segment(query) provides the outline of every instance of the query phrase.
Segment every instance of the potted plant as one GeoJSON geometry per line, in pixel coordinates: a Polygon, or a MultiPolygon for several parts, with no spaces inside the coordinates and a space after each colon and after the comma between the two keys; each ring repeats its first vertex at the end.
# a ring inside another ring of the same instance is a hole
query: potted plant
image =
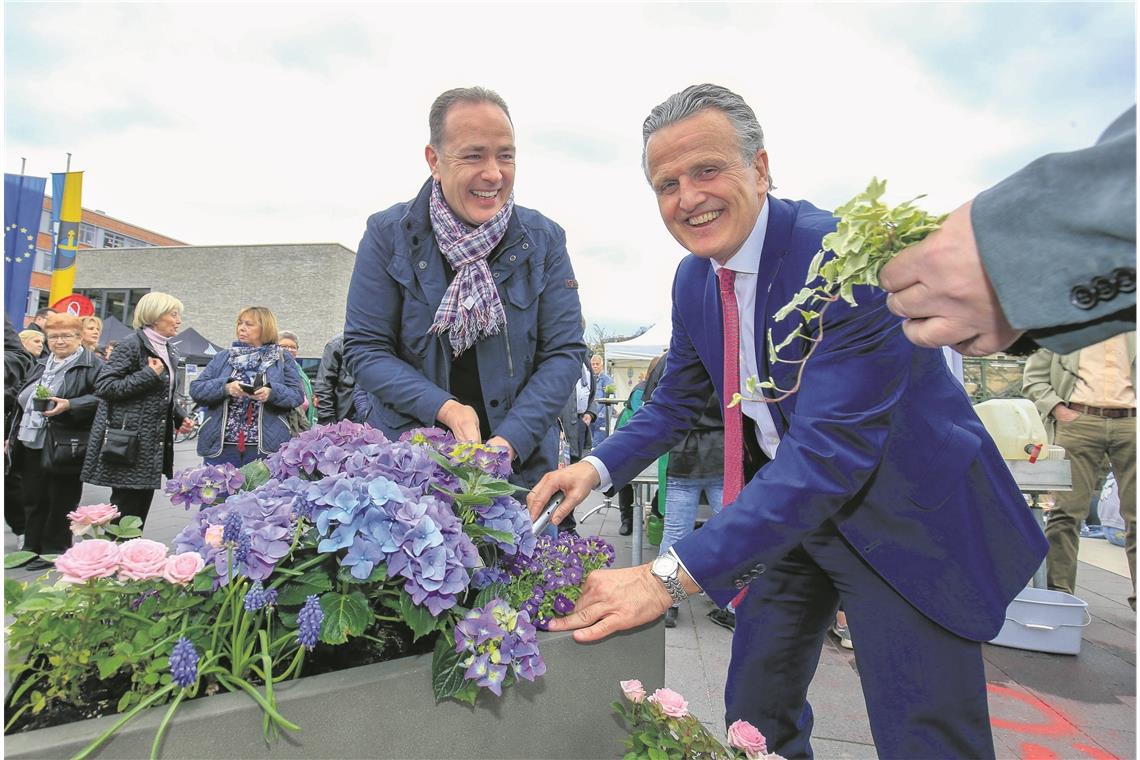
{"type": "Polygon", "coordinates": [[[133,535],[92,506],[73,513],[73,532],[85,538],[55,561],[64,582],[51,586],[6,581],[11,690],[6,701],[7,757],[64,756],[163,756],[569,757],[612,753],[621,737],[615,721],[581,712],[583,700],[605,704],[594,692],[615,667],[635,665],[663,678],[663,636],[660,624],[584,649],[568,636],[539,634],[546,620],[572,608],[587,573],[612,561],[613,549],[598,538],[535,539],[524,507],[513,499],[505,454],[428,429],[392,443],[370,427],[343,422],[298,435],[265,463],[243,469],[241,490],[232,493],[232,472],[176,475],[187,507],[225,490],[227,498],[198,512],[169,548],[145,539],[109,540],[133,535]],[[19,728],[66,721],[71,722],[16,734],[19,728]],[[550,685],[540,676],[557,668],[559,683],[550,685]],[[592,730],[580,737],[585,717],[592,730]]]}
{"type": "Polygon", "coordinates": [[[42,384],[38,384],[34,391],[32,399],[32,406],[33,410],[42,413],[51,407],[51,399],[53,394],[50,388],[42,384]]]}

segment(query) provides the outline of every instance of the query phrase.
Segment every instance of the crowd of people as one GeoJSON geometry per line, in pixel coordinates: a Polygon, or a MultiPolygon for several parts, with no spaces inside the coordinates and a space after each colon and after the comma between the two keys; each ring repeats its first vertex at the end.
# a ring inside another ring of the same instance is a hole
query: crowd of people
{"type": "MultiPolygon", "coordinates": [[[[762,729],[770,749],[786,756],[811,756],[812,711],[806,697],[823,641],[843,606],[842,635],[858,641],[861,678],[877,750],[891,757],[993,757],[980,643],[996,636],[1008,605],[1053,546],[1070,547],[1077,507],[1044,538],[1011,475],[934,344],[951,341],[963,354],[1000,348],[1024,335],[1064,351],[1125,331],[1135,301],[1119,251],[1131,248],[1113,217],[1110,248],[1095,266],[1114,261],[1117,285],[1100,309],[1070,310],[1030,317],[1031,307],[1005,305],[1002,260],[1012,238],[998,232],[1024,198],[1017,180],[1002,184],[963,211],[883,273],[887,291],[857,286],[854,303],[831,303],[817,337],[789,338],[780,363],[767,350],[792,328],[768,323],[768,315],[798,292],[835,217],[807,202],[774,197],[762,129],[747,102],[723,87],[704,83],[676,93],[654,108],[643,124],[643,168],[667,229],[688,252],[675,277],[672,344],[611,431],[609,379],[600,356],[587,359],[581,304],[562,226],[515,200],[515,127],[505,100],[481,87],[451,89],[435,99],[428,116],[427,179],[410,199],[369,217],[349,285],[344,332],[327,344],[316,381],[310,384],[296,363],[297,334],[279,329],[272,310],[254,305],[237,313],[234,341],[190,385],[189,394],[205,411],[196,450],[206,463],[243,465],[268,455],[304,426],[348,418],[371,425],[394,439],[412,428],[437,426],[506,451],[535,518],[559,490],[565,497],[550,522],[571,530],[573,510],[593,490],[617,492],[666,451],[665,540],[654,563],[591,574],[575,612],[550,624],[588,642],[666,615],[690,594],[706,593],[735,634],[726,694],[726,724],[741,718],[762,729]],[[943,264],[961,246],[970,247],[985,306],[957,298],[962,272],[928,283],[917,260],[943,264]],[[724,405],[756,375],[789,388],[810,344],[815,356],[796,393],[724,405]],[[712,514],[700,531],[692,528],[702,493],[712,514]]],[[[19,371],[6,446],[23,480],[21,527],[27,547],[40,553],[59,551],[66,539],[58,528],[85,483],[107,486],[121,513],[145,518],[162,475],[171,476],[173,433],[195,423],[178,403],[179,355],[170,342],[181,324],[183,304],[166,293],[149,293],[137,304],[133,334],[100,356],[98,321],[38,313],[29,332],[6,336],[6,376],[10,351],[40,359],[19,371]]],[[[1068,410],[1100,418],[1069,433],[1098,463],[1136,457],[1113,443],[1132,415],[1097,407],[1116,384],[1075,397],[1042,381],[1038,404],[1064,426],[1068,410]]],[[[1110,129],[1091,166],[1119,161],[1120,135],[1132,135],[1131,215],[1135,216],[1134,109],[1110,129]]],[[[632,530],[631,500],[623,492],[621,534],[632,530]]],[[[1080,216],[1082,199],[1063,195],[1063,208],[1080,216]]],[[[1050,582],[1072,585],[1071,572],[1059,569],[1050,582]]],[[[1134,372],[1115,375],[1134,391],[1134,372]]],[[[1127,528],[1134,554],[1134,503],[1127,528]]]]}

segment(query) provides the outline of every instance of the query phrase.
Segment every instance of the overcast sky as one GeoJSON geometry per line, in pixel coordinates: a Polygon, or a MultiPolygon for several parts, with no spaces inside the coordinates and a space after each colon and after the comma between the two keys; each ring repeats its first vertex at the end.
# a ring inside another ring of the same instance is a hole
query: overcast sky
{"type": "Polygon", "coordinates": [[[5,172],[18,172],[25,156],[29,175],[62,171],[69,151],[73,169],[85,171],[83,205],[193,244],[337,242],[355,250],[369,214],[413,197],[428,173],[423,157],[429,104],[445,88],[477,84],[496,89],[510,105],[519,143],[516,202],[544,213],[565,227],[587,319],[617,333],[667,318],[670,281],[682,251],[664,229],[640,169],[640,124],[651,107],[688,84],[710,80],[736,90],[753,106],[764,129],[777,195],[833,208],[863,188],[872,174],[889,180],[889,197],[896,201],[926,192],[928,209],[946,212],[1042,153],[1084,147],[1135,100],[1135,14],[1133,3],[1036,4],[650,5],[243,5],[5,4],[5,172]]]}

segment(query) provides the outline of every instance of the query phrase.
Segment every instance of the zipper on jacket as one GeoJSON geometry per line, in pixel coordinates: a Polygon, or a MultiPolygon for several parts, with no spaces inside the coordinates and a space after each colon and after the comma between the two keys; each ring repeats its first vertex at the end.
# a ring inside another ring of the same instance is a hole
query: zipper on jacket
{"type": "Polygon", "coordinates": [[[228,407],[229,403],[227,394],[223,401],[223,412],[221,421],[220,440],[219,449],[209,456],[213,457],[217,457],[223,452],[225,443],[225,432],[228,419],[228,407]]]}
{"type": "Polygon", "coordinates": [[[504,320],[503,329],[503,333],[506,346],[506,353],[508,373],[512,378],[514,376],[514,372],[511,348],[509,340],[509,333],[507,320],[504,320]]]}

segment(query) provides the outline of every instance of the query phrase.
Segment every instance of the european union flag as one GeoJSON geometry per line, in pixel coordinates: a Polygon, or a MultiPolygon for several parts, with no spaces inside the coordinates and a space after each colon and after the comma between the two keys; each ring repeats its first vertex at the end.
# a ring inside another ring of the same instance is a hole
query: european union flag
{"type": "Polygon", "coordinates": [[[36,242],[39,230],[46,178],[5,173],[4,197],[5,209],[4,217],[5,225],[5,292],[4,296],[5,312],[18,331],[23,328],[27,304],[30,280],[36,253],[36,242]]]}

